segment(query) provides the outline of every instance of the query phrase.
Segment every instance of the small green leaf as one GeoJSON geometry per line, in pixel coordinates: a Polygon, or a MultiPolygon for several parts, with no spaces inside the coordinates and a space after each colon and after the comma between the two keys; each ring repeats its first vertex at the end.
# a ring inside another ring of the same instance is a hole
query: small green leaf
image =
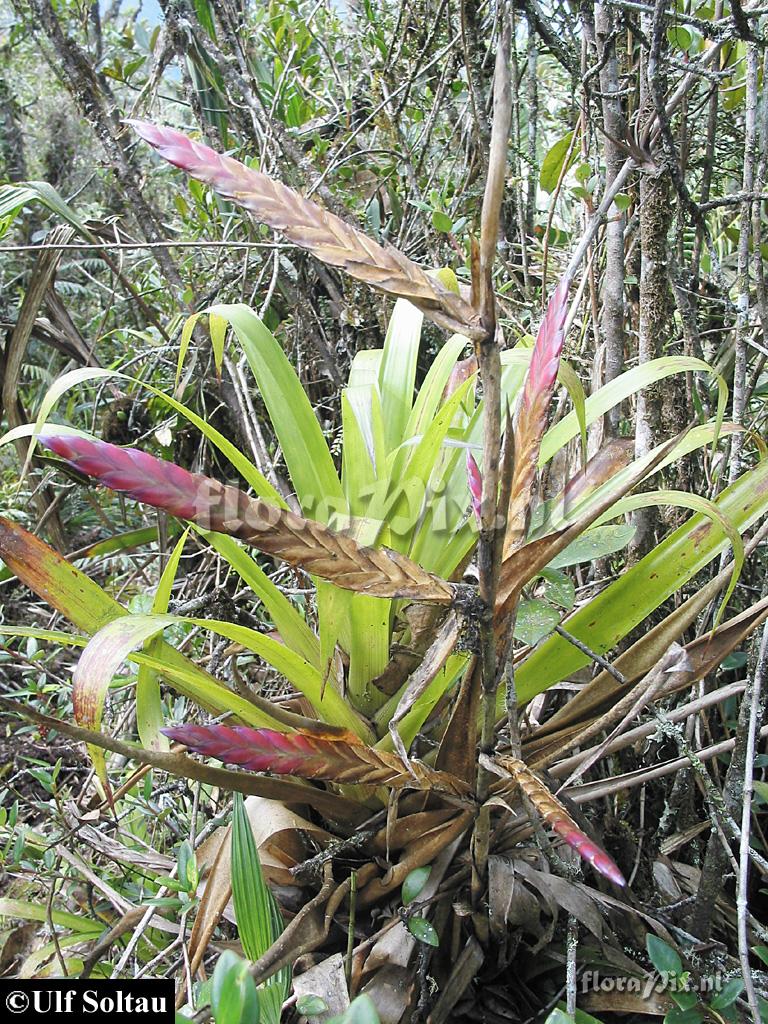
{"type": "Polygon", "coordinates": [[[198,871],[193,848],[188,839],[179,847],[178,858],[178,875],[181,888],[188,892],[195,892],[198,882],[198,871]]]}
{"type": "Polygon", "coordinates": [[[435,229],[440,232],[447,233],[451,232],[453,225],[452,217],[443,212],[435,209],[432,213],[432,224],[435,229]]]}
{"type": "Polygon", "coordinates": [[[227,951],[222,954],[217,963],[212,980],[211,989],[211,1004],[216,1024],[258,1024],[260,1016],[258,991],[249,971],[249,964],[231,951],[227,951]]]}
{"type": "Polygon", "coordinates": [[[296,1007],[300,1015],[307,1017],[316,1016],[327,1011],[328,1007],[327,1003],[319,996],[312,994],[308,994],[300,997],[297,1001],[296,1007]]]}
{"type": "Polygon", "coordinates": [[[380,1019],[373,1002],[369,995],[363,994],[354,999],[344,1014],[337,1016],[326,1022],[326,1024],[380,1024],[380,1019]]]}
{"type": "Polygon", "coordinates": [[[413,870],[406,876],[403,884],[401,893],[403,905],[406,906],[410,903],[420,894],[428,880],[431,872],[431,866],[424,866],[413,870]]]}
{"type": "Polygon", "coordinates": [[[453,269],[449,267],[443,267],[436,270],[428,272],[428,275],[435,278],[447,289],[456,295],[460,294],[459,282],[453,269]]]}
{"type": "Polygon", "coordinates": [[[721,990],[715,994],[710,1003],[711,1008],[718,1010],[726,1008],[732,1005],[741,994],[744,988],[744,982],[742,978],[734,978],[725,983],[721,990]]]}
{"type": "Polygon", "coordinates": [[[683,989],[680,991],[673,991],[670,993],[673,1000],[680,1009],[690,1009],[699,1005],[698,995],[694,992],[683,989]]]}
{"type": "Polygon", "coordinates": [[[378,236],[381,230],[381,211],[378,196],[374,196],[366,208],[366,218],[371,231],[378,236]]]}
{"type": "Polygon", "coordinates": [[[666,35],[670,45],[686,53],[691,46],[693,41],[693,37],[690,31],[684,27],[679,25],[668,27],[666,35]]]}
{"type": "Polygon", "coordinates": [[[592,175],[592,169],[590,164],[586,162],[582,162],[575,167],[574,174],[575,178],[582,184],[586,182],[592,175]]]}
{"type": "Polygon", "coordinates": [[[546,601],[536,599],[520,601],[514,631],[514,638],[532,647],[544,637],[551,633],[560,620],[560,612],[546,601]]]}
{"type": "Polygon", "coordinates": [[[655,935],[649,934],[646,939],[646,945],[649,956],[654,966],[659,973],[667,975],[680,975],[683,971],[683,964],[677,952],[669,945],[655,935]]]}
{"type": "Polygon", "coordinates": [[[622,212],[626,211],[633,201],[632,196],[626,193],[618,193],[614,198],[614,205],[622,212]]]}
{"type": "Polygon", "coordinates": [[[768,966],[768,946],[758,945],[752,948],[752,952],[759,958],[768,966]]]}
{"type": "Polygon", "coordinates": [[[436,947],[439,945],[439,938],[433,926],[425,919],[421,917],[413,917],[408,920],[408,929],[415,938],[424,943],[436,947]]]}
{"type": "Polygon", "coordinates": [[[594,527],[575,539],[565,550],[555,557],[549,565],[548,569],[558,569],[602,558],[623,548],[631,541],[636,527],[624,525],[594,527]]]}
{"type": "Polygon", "coordinates": [[[569,576],[558,570],[546,568],[540,574],[544,581],[544,596],[546,600],[567,610],[571,610],[574,606],[575,600],[575,585],[569,576]]]}
{"type": "Polygon", "coordinates": [[[724,658],[721,664],[722,669],[733,670],[744,668],[748,659],[745,651],[736,651],[724,658]]]}
{"type": "Polygon", "coordinates": [[[677,1008],[668,1013],[664,1018],[664,1024],[701,1024],[705,1020],[704,1013],[698,1006],[690,1008],[682,1009],[677,1008]]]}
{"type": "MultiPolygon", "coordinates": [[[[573,138],[573,131],[570,131],[555,143],[546,154],[542,163],[540,174],[540,185],[543,190],[549,193],[553,192],[556,187],[573,138]]],[[[575,155],[575,147],[573,155],[575,155]]]]}

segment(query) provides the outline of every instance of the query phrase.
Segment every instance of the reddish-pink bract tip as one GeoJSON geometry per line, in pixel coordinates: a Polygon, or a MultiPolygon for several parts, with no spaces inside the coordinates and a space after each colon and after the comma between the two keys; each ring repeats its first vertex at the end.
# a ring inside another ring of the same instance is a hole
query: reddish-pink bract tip
{"type": "Polygon", "coordinates": [[[564,842],[572,848],[598,872],[615,884],[621,887],[626,887],[626,880],[616,864],[607,854],[584,833],[574,827],[570,822],[562,821],[555,821],[552,825],[553,830],[560,835],[564,842]]]}
{"type": "Polygon", "coordinates": [[[206,496],[205,479],[182,468],[137,449],[120,447],[101,440],[73,435],[58,435],[51,433],[44,433],[39,436],[40,443],[58,455],[76,470],[94,478],[105,486],[144,503],[163,509],[180,518],[197,520],[209,511],[206,496]]]}
{"type": "Polygon", "coordinates": [[[472,508],[479,525],[481,519],[482,491],[482,476],[476,461],[471,451],[467,448],[466,453],[466,461],[468,484],[471,500],[472,508]]]}

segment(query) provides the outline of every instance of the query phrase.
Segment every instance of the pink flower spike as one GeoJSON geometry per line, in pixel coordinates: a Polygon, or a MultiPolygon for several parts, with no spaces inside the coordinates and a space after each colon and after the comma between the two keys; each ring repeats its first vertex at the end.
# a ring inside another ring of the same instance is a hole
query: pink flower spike
{"type": "Polygon", "coordinates": [[[122,448],[100,440],[71,435],[57,435],[42,433],[38,439],[41,444],[57,454],[75,469],[98,480],[103,485],[137,500],[164,510],[177,517],[197,521],[209,515],[212,507],[210,482],[207,477],[191,473],[173,464],[136,449],[122,448]]]}
{"type": "Polygon", "coordinates": [[[523,397],[523,405],[532,406],[539,396],[548,395],[554,387],[565,337],[565,326],[568,310],[568,295],[570,284],[569,277],[563,277],[552,294],[538,332],[533,351],[523,397]]]}
{"type": "Polygon", "coordinates": [[[248,191],[248,169],[236,160],[218,153],[206,145],[191,139],[181,131],[129,118],[126,122],[166,160],[170,163],[209,185],[222,195],[234,199],[239,191],[248,191]]]}
{"type": "Polygon", "coordinates": [[[303,768],[311,775],[321,769],[322,761],[307,745],[301,736],[285,734],[267,729],[255,729],[243,726],[229,726],[216,723],[207,725],[188,724],[165,728],[161,731],[171,739],[202,755],[257,772],[269,771],[279,774],[295,774],[303,768]]]}
{"type": "Polygon", "coordinates": [[[165,735],[196,752],[251,771],[295,776],[308,780],[318,780],[369,785],[387,784],[402,785],[412,780],[398,758],[385,755],[359,744],[354,737],[333,739],[300,731],[284,733],[269,729],[213,723],[208,725],[187,724],[163,729],[165,735]]]}
{"type": "Polygon", "coordinates": [[[560,820],[552,823],[553,831],[560,835],[564,842],[573,849],[597,871],[616,885],[622,887],[626,887],[627,883],[618,867],[612,859],[584,833],[577,829],[571,822],[560,820]]]}
{"type": "Polygon", "coordinates": [[[505,561],[524,540],[530,509],[531,497],[536,478],[541,441],[548,423],[550,402],[556,381],[564,342],[568,307],[569,278],[565,276],[558,284],[549,302],[535,342],[515,421],[515,467],[507,515],[507,529],[503,549],[503,558],[505,561]]]}
{"type": "Polygon", "coordinates": [[[467,475],[472,507],[474,514],[479,525],[481,521],[481,510],[482,488],[483,483],[481,474],[476,461],[471,451],[467,448],[466,457],[467,475]]]}

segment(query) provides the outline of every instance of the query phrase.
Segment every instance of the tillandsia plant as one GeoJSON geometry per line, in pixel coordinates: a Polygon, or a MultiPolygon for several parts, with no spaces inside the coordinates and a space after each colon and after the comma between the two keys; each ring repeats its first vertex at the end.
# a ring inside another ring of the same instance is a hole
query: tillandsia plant
{"type": "MultiPolygon", "coordinates": [[[[182,535],[164,570],[150,614],[131,614],[69,562],[9,520],[0,520],[0,553],[8,568],[72,622],[82,635],[26,630],[50,640],[85,646],[74,675],[75,726],[2,698],[0,704],[88,744],[104,791],[111,794],[105,749],[201,782],[308,810],[314,820],[290,826],[299,838],[321,829],[320,852],[293,865],[293,878],[315,894],[251,970],[260,983],[304,953],[341,943],[334,923],[346,906],[351,953],[357,923],[369,907],[393,902],[415,872],[433,865],[423,889],[402,899],[406,941],[461,944],[478,968],[506,927],[510,907],[499,896],[513,877],[600,932],[599,903],[567,879],[554,891],[523,854],[524,843],[542,823],[609,882],[625,887],[625,876],[574,803],[569,808],[533,770],[567,776],[565,755],[644,706],[700,679],[768,615],[764,601],[682,649],[676,642],[704,608],[725,590],[718,623],[747,551],[742,537],[768,509],[768,461],[746,470],[714,501],[670,490],[629,492],[677,459],[713,444],[737,428],[723,422],[725,384],[699,359],[667,357],[636,367],[587,398],[564,359],[576,266],[555,287],[533,346],[507,347],[494,292],[494,264],[510,117],[507,36],[497,58],[491,155],[478,244],[473,247],[469,298],[449,271],[432,274],[272,179],[172,129],[133,122],[134,129],[164,157],[315,256],[396,299],[383,350],[358,353],[341,399],[343,432],[340,475],[305,392],[278,342],[250,308],[219,305],[207,310],[217,363],[221,363],[228,324],[248,360],[292,483],[285,492],[178,398],[156,393],[228,457],[247,488],[233,487],[133,448],[122,448],[47,422],[55,403],[72,385],[117,375],[107,370],[82,370],[55,383],[29,433],[73,469],[117,492],[182,520],[251,588],[275,630],[270,634],[233,622],[168,614],[169,595],[188,533],[182,535]],[[540,494],[542,469],[616,403],[643,387],[680,371],[709,374],[718,391],[717,414],[637,459],[627,439],[607,444],[546,502],[540,494]],[[628,542],[632,529],[607,524],[646,504],[677,503],[695,514],[642,559],[577,609],[569,566],[613,553],[628,542]],[[279,700],[228,686],[163,639],[163,630],[180,624],[212,632],[273,667],[299,695],[279,700]],[[530,700],[609,651],[730,545],[734,556],[707,585],[658,624],[558,712],[534,726],[519,713],[530,700]],[[126,658],[135,663],[138,745],[100,731],[109,687],[126,658]],[[266,574],[259,552],[291,567],[313,583],[312,616],[289,599],[266,574]],[[416,365],[424,316],[450,332],[415,396],[416,365]],[[161,682],[223,721],[167,724],[161,682]],[[552,398],[559,380],[571,394],[574,410],[550,426],[552,398]],[[183,748],[239,769],[226,769],[196,761],[183,748]],[[466,571],[476,558],[478,584],[466,571]]],[[[360,988],[367,945],[346,974],[360,988]]],[[[415,984],[402,985],[402,1017],[406,1019],[415,984]]],[[[590,791],[573,786],[565,795],[587,803],[590,791]]],[[[183,335],[181,364],[198,314],[183,335]]]]}

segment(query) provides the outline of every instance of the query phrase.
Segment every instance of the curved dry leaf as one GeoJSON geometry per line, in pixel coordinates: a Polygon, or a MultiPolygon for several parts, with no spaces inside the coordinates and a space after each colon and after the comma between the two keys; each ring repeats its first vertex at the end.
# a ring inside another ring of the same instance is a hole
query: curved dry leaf
{"type": "Polygon", "coordinates": [[[540,902],[522,882],[520,874],[515,870],[515,862],[507,857],[492,855],[488,862],[488,889],[489,923],[491,931],[498,941],[504,941],[510,928],[520,928],[537,938],[542,934],[540,902]]]}
{"type": "Polygon", "coordinates": [[[293,976],[293,991],[298,1000],[304,997],[313,995],[322,999],[327,1009],[319,1016],[307,1016],[307,1024],[318,1024],[332,1016],[344,1014],[350,1003],[342,953],[337,953],[328,957],[301,974],[293,976]]]}
{"type": "MultiPolygon", "coordinates": [[[[447,850],[454,851],[473,819],[469,812],[463,812],[450,821],[438,826],[429,833],[421,837],[406,848],[397,864],[382,878],[373,878],[369,884],[358,890],[358,906],[363,907],[373,904],[401,887],[408,874],[415,869],[433,863],[447,850]]],[[[424,891],[429,892],[429,886],[434,883],[432,876],[438,877],[438,871],[434,867],[424,891]]]]}
{"type": "MultiPolygon", "coordinates": [[[[629,686],[635,684],[654,667],[670,644],[683,633],[697,615],[716,595],[716,588],[708,584],[694,595],[615,659],[614,666],[626,676],[627,686],[623,686],[606,670],[600,672],[524,744],[527,760],[542,761],[565,749],[564,744],[588,722],[598,716],[606,707],[613,706],[629,686]]],[[[714,632],[708,632],[683,647],[688,661],[687,668],[670,679],[676,690],[692,684],[711,671],[768,617],[768,596],[719,626],[714,632]]],[[[659,696],[673,691],[666,686],[661,689],[659,696]]]]}
{"type": "Polygon", "coordinates": [[[368,995],[372,1000],[375,1007],[381,1024],[400,1024],[405,1019],[413,997],[416,979],[414,970],[392,964],[382,967],[363,987],[360,994],[368,995]]]}
{"type": "Polygon", "coordinates": [[[596,902],[590,898],[582,888],[578,888],[574,883],[551,873],[539,871],[524,861],[515,859],[514,864],[515,870],[546,899],[550,907],[554,905],[565,910],[573,916],[599,939],[603,937],[604,927],[603,917],[596,902]]]}

